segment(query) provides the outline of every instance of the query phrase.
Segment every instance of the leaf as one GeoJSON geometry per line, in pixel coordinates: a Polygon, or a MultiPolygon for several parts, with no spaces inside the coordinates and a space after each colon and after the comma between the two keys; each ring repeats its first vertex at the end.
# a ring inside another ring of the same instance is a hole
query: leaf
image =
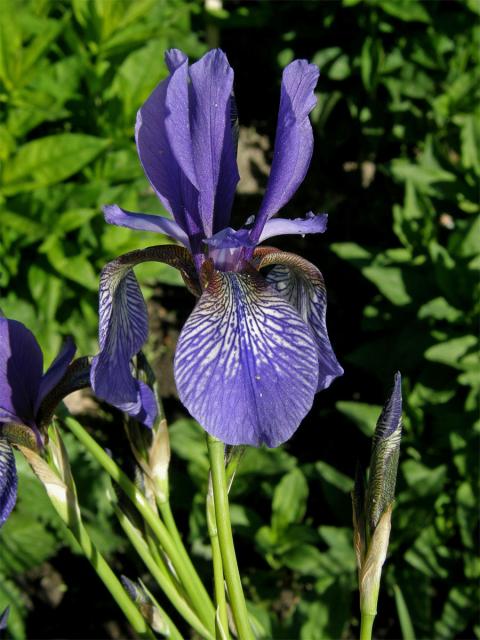
{"type": "Polygon", "coordinates": [[[303,575],[319,576],[324,575],[325,571],[322,565],[322,554],[315,546],[308,544],[302,544],[295,546],[284,554],[282,556],[282,561],[285,566],[303,575]]]}
{"type": "Polygon", "coordinates": [[[321,478],[341,491],[347,493],[352,491],[354,484],[353,480],[330,465],[322,461],[318,461],[315,465],[315,468],[318,472],[321,478]]]}
{"type": "Polygon", "coordinates": [[[440,495],[447,477],[447,468],[444,464],[434,468],[430,468],[415,460],[407,460],[401,466],[402,472],[408,485],[411,490],[413,495],[417,497],[423,497],[431,495],[440,495]]]}
{"type": "Polygon", "coordinates": [[[306,509],[306,503],[308,495],[308,485],[304,475],[299,468],[295,468],[285,475],[275,489],[272,506],[272,525],[273,529],[279,531],[291,524],[299,522],[303,519],[306,509]]]}
{"type": "Polygon", "coordinates": [[[97,292],[99,284],[99,276],[85,255],[68,255],[64,254],[65,244],[61,242],[59,238],[52,236],[40,247],[40,252],[45,253],[51,265],[64,277],[73,281],[91,291],[97,292]]]}
{"type": "Polygon", "coordinates": [[[335,406],[338,410],[352,420],[359,428],[363,433],[369,437],[373,435],[378,417],[382,411],[382,407],[379,405],[372,405],[365,403],[350,401],[338,401],[335,406]]]}
{"type": "Polygon", "coordinates": [[[444,320],[453,323],[460,321],[463,317],[463,313],[459,310],[449,304],[445,298],[441,297],[438,297],[424,304],[419,308],[418,315],[419,319],[431,318],[435,320],[444,320]]]}
{"type": "Polygon", "coordinates": [[[467,626],[469,620],[472,616],[471,612],[476,609],[476,605],[465,589],[454,585],[449,592],[440,617],[435,624],[435,637],[441,640],[447,640],[458,637],[467,626]]]}
{"type": "Polygon", "coordinates": [[[461,337],[451,339],[433,346],[428,349],[425,353],[425,358],[430,361],[437,362],[459,369],[470,369],[478,366],[478,338],[473,335],[466,335],[461,337]]]}
{"type": "Polygon", "coordinates": [[[36,139],[23,145],[16,154],[5,167],[2,178],[3,185],[2,190],[5,195],[12,195],[62,181],[77,173],[93,160],[110,145],[109,141],[89,135],[69,133],[65,133],[36,139]]]}
{"type": "Polygon", "coordinates": [[[415,640],[415,634],[412,622],[405,600],[398,584],[394,584],[395,603],[402,633],[403,640],[415,640]]]}
{"type": "Polygon", "coordinates": [[[372,261],[373,255],[369,250],[357,244],[349,242],[345,242],[343,243],[334,243],[329,247],[335,254],[359,268],[369,264],[372,261]]]}
{"type": "Polygon", "coordinates": [[[386,13],[403,21],[410,22],[414,21],[426,23],[430,23],[430,17],[425,7],[425,5],[417,0],[379,0],[376,4],[386,13]]]}
{"type": "Polygon", "coordinates": [[[469,169],[472,168],[478,177],[480,173],[480,112],[464,115],[462,126],[460,131],[461,139],[461,152],[462,162],[465,168],[469,169]]]}
{"type": "Polygon", "coordinates": [[[130,54],[123,62],[118,69],[106,97],[116,97],[121,100],[126,123],[133,119],[136,111],[146,99],[158,83],[168,74],[164,66],[160,68],[161,76],[158,72],[153,74],[151,70],[152,60],[162,60],[164,52],[167,47],[164,40],[152,40],[144,47],[130,54]]]}
{"type": "Polygon", "coordinates": [[[4,610],[8,605],[10,608],[7,629],[13,640],[24,640],[27,638],[24,619],[26,617],[27,609],[24,595],[13,580],[9,579],[6,575],[0,573],[0,610],[4,610]]]}
{"type": "MultiPolygon", "coordinates": [[[[417,537],[412,547],[404,555],[405,560],[419,571],[432,578],[436,577],[444,579],[448,577],[448,571],[439,563],[438,552],[441,546],[437,535],[432,525],[423,529],[419,537],[417,537]]],[[[448,554],[446,547],[444,551],[448,554]]]]}
{"type": "Polygon", "coordinates": [[[351,72],[349,60],[348,56],[345,54],[341,54],[331,65],[327,71],[326,74],[330,79],[340,81],[345,79],[349,76],[351,72]]]}

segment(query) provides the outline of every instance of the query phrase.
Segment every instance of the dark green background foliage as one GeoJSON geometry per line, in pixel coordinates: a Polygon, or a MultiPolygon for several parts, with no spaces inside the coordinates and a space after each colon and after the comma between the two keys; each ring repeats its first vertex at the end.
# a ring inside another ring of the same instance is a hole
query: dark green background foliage
{"type": "MultiPolygon", "coordinates": [[[[315,154],[307,180],[284,213],[298,216],[311,209],[330,213],[328,232],[322,237],[283,239],[278,244],[305,255],[323,270],[329,291],[329,328],[346,375],[316,399],[314,409],[290,443],[278,451],[248,450],[232,490],[232,506],[241,562],[252,607],[265,637],[319,639],[356,636],[358,616],[349,496],[357,458],[368,461],[369,437],[397,368],[404,376],[405,424],[390,552],[385,571],[377,624],[378,636],[440,639],[480,637],[475,615],[480,568],[476,558],[478,455],[477,399],[480,382],[475,314],[478,310],[480,130],[479,97],[479,3],[475,0],[459,2],[384,0],[329,2],[226,2],[222,11],[206,14],[199,2],[138,0],[3,1],[0,16],[0,177],[0,305],[8,316],[23,321],[37,334],[49,361],[66,333],[73,334],[83,355],[96,349],[96,291],[99,271],[106,261],[125,251],[157,242],[159,238],[105,225],[100,205],[116,202],[131,210],[162,211],[145,179],[135,153],[133,131],[136,110],[165,73],[163,50],[176,45],[195,59],[218,41],[236,70],[235,88],[242,124],[273,140],[281,68],[295,57],[307,57],[319,65],[318,105],[312,116],[316,138],[315,154]]],[[[95,576],[82,566],[82,584],[73,584],[68,573],[80,565],[65,548],[67,538],[26,470],[22,470],[19,508],[2,531],[0,553],[0,605],[14,600],[11,631],[16,637],[83,634],[68,627],[69,594],[74,593],[78,607],[88,607],[95,576]],[[43,602],[37,573],[47,560],[69,587],[63,602],[56,608],[43,602]],[[30,544],[23,536],[45,540],[41,545],[30,544]]],[[[172,466],[173,502],[201,568],[207,572],[209,552],[204,513],[207,464],[203,435],[174,399],[167,399],[174,455],[172,466]]],[[[102,499],[107,489],[100,473],[73,446],[72,453],[93,532],[120,569],[135,571],[135,561],[112,533],[114,522],[102,499]]],[[[158,265],[139,271],[146,292],[173,315],[177,331],[192,303],[173,272],[158,265]]],[[[254,191],[237,198],[235,221],[257,209],[262,193],[254,191]]],[[[120,619],[100,587],[96,634],[108,616],[120,619]]],[[[116,431],[96,432],[109,444],[116,431]]],[[[262,181],[262,170],[253,163],[249,170],[262,181]]]]}

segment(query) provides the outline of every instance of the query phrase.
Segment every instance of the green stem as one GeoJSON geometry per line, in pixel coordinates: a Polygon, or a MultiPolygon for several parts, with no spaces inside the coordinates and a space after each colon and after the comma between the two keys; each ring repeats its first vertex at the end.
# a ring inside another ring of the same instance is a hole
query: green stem
{"type": "MultiPolygon", "coordinates": [[[[162,518],[180,557],[181,557],[183,562],[192,575],[196,576],[202,590],[204,589],[203,585],[198,577],[196,570],[185,547],[174,518],[171,508],[169,500],[163,501],[157,499],[157,505],[160,511],[162,518]]],[[[210,599],[207,594],[208,601],[210,599]]]]}
{"type": "Polygon", "coordinates": [[[217,607],[217,614],[223,633],[223,638],[229,640],[229,633],[228,616],[225,589],[225,583],[223,565],[216,521],[213,493],[210,486],[209,488],[206,506],[208,531],[211,543],[214,579],[215,602],[217,607]]]}
{"type": "Polygon", "coordinates": [[[75,436],[93,456],[133,503],[145,521],[158,539],[173,565],[186,591],[195,610],[205,626],[214,633],[215,610],[209,597],[197,574],[191,572],[184,562],[166,527],[153,511],[145,497],[118,466],[78,422],[72,418],[66,417],[65,424],[75,436]]]}
{"type": "Polygon", "coordinates": [[[229,597],[232,609],[239,640],[254,640],[253,632],[250,625],[238,567],[235,554],[230,518],[224,456],[224,443],[209,435],[207,439],[210,461],[214,499],[215,513],[224,572],[227,584],[229,597]]]}
{"type": "Polygon", "coordinates": [[[370,614],[362,611],[361,614],[361,621],[360,640],[371,640],[372,636],[372,632],[375,615],[370,614]]]}
{"type": "MultiPolygon", "coordinates": [[[[195,631],[205,638],[213,640],[213,636],[206,628],[178,592],[170,576],[165,573],[155,560],[150,552],[147,544],[138,530],[131,522],[127,516],[116,506],[115,511],[121,526],[128,538],[154,579],[178,612],[195,631]]],[[[168,619],[169,627],[172,622],[168,619]]]]}
{"type": "Polygon", "coordinates": [[[129,622],[135,631],[142,638],[147,638],[150,640],[154,640],[155,636],[148,626],[145,620],[103,557],[93,544],[87,531],[82,523],[78,523],[71,531],[80,545],[84,554],[88,559],[98,575],[105,585],[124,613],[129,622]]]}

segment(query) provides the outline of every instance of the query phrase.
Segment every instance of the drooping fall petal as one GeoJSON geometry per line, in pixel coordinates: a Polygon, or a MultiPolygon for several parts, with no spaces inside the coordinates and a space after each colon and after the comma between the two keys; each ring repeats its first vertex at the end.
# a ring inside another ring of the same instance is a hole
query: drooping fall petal
{"type": "Polygon", "coordinates": [[[146,416],[145,424],[151,423],[154,418],[149,411],[152,406],[151,398],[132,374],[131,360],[139,351],[147,339],[148,329],[147,309],[133,270],[134,266],[150,260],[164,262],[178,268],[190,286],[194,286],[194,267],[189,253],[181,247],[167,245],[153,247],[128,253],[107,264],[103,269],[100,282],[99,307],[99,334],[100,352],[92,361],[91,382],[95,395],[137,418],[144,412],[146,416]]]}
{"type": "Polygon", "coordinates": [[[69,336],[64,343],[59,353],[48,369],[42,377],[38,394],[35,405],[35,412],[36,414],[43,400],[62,379],[66,373],[69,366],[76,352],[76,347],[72,339],[69,336]]]}
{"type": "Polygon", "coordinates": [[[317,392],[327,388],[335,378],[343,374],[343,369],[338,362],[329,339],[326,323],[326,313],[327,305],[326,290],[322,274],[315,266],[297,255],[266,248],[260,248],[253,254],[256,258],[258,268],[274,265],[266,277],[267,282],[282,296],[295,307],[300,315],[309,326],[315,338],[319,368],[317,392]]]}
{"type": "Polygon", "coordinates": [[[15,505],[17,493],[17,485],[18,483],[14,456],[12,448],[6,437],[0,434],[0,528],[4,524],[13,509],[15,505]]]}
{"type": "Polygon", "coordinates": [[[280,295],[274,291],[258,273],[223,273],[216,271],[211,274],[210,281],[183,329],[178,342],[175,360],[175,375],[180,399],[205,430],[228,444],[247,444],[258,446],[263,443],[273,448],[291,437],[310,408],[317,388],[318,370],[317,351],[312,333],[295,309],[280,295]]]}
{"type": "Polygon", "coordinates": [[[43,371],[43,356],[37,341],[33,335],[22,323],[5,318],[0,318],[0,422],[12,421],[31,425],[34,420],[36,399],[38,394],[43,371]]]}

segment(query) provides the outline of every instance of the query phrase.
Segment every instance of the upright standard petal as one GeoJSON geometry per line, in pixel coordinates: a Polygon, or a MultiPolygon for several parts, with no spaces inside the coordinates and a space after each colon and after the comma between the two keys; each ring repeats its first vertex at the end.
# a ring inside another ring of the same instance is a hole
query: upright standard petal
{"type": "Polygon", "coordinates": [[[318,370],[317,352],[314,339],[309,329],[292,305],[274,291],[257,272],[245,273],[224,273],[213,271],[206,276],[209,283],[184,327],[178,342],[175,360],[175,377],[180,398],[190,412],[208,432],[228,444],[241,444],[277,446],[291,437],[310,408],[317,388],[318,370]]]}
{"type": "MultiPolygon", "coordinates": [[[[169,114],[188,115],[188,92],[182,97],[183,102],[178,101],[171,113],[166,104],[167,90],[173,80],[175,90],[179,80],[175,71],[184,68],[181,74],[187,74],[187,62],[186,56],[169,52],[166,57],[172,76],[168,78],[158,85],[137,113],[136,132],[135,130],[138,154],[146,175],[162,203],[173,216],[176,222],[190,239],[190,244],[193,254],[201,249],[201,242],[204,237],[202,223],[199,212],[199,193],[193,176],[186,174],[176,158],[166,133],[166,121],[169,114]]],[[[184,135],[186,140],[190,140],[187,121],[178,132],[178,136],[184,135]]]]}
{"type": "Polygon", "coordinates": [[[76,347],[72,339],[68,336],[59,353],[41,379],[39,391],[35,405],[35,414],[36,414],[43,400],[62,379],[65,375],[70,364],[76,352],[76,347]]]}
{"type": "Polygon", "coordinates": [[[0,528],[4,524],[14,507],[16,502],[17,492],[17,477],[14,454],[11,446],[6,437],[0,434],[0,528]]]}
{"type": "Polygon", "coordinates": [[[215,48],[190,67],[190,122],[196,175],[200,190],[200,211],[207,238],[228,225],[234,195],[239,176],[236,161],[235,146],[232,129],[232,106],[233,72],[224,53],[215,48]]]}
{"type": "Polygon", "coordinates": [[[288,202],[304,179],[309,166],[313,150],[313,136],[309,115],[316,103],[314,91],[319,75],[319,69],[305,60],[295,60],[287,66],[283,73],[280,103],[272,166],[266,191],[252,231],[252,238],[257,242],[267,220],[274,215],[288,202]]]}
{"type": "Polygon", "coordinates": [[[319,367],[318,384],[318,391],[327,388],[335,378],[343,374],[343,369],[338,362],[330,342],[326,325],[326,311],[327,305],[326,290],[322,274],[315,266],[297,255],[266,248],[261,248],[254,251],[255,261],[258,268],[274,265],[266,277],[267,282],[281,295],[293,305],[304,320],[310,327],[315,337],[319,367]]]}
{"type": "Polygon", "coordinates": [[[39,346],[34,336],[22,323],[5,318],[0,318],[0,421],[16,421],[30,426],[34,423],[36,399],[38,395],[43,369],[43,357],[39,346]]]}
{"type": "Polygon", "coordinates": [[[160,215],[155,215],[132,212],[123,209],[116,205],[107,205],[103,207],[104,216],[107,223],[136,230],[160,233],[164,234],[179,242],[187,248],[190,248],[188,236],[176,222],[160,215]]]}

